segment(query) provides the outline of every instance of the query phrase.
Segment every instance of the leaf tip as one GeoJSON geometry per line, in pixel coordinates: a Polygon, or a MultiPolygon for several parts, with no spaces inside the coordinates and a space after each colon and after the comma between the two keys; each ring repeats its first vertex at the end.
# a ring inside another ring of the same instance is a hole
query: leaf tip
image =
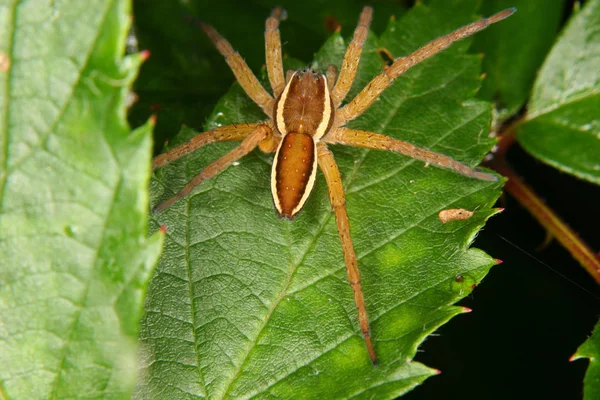
{"type": "Polygon", "coordinates": [[[495,259],[495,265],[499,265],[503,263],[503,260],[499,259],[495,259]]]}
{"type": "Polygon", "coordinates": [[[441,370],[437,369],[433,369],[432,371],[434,375],[439,375],[443,372],[441,370]]]}
{"type": "Polygon", "coordinates": [[[159,231],[162,233],[160,234],[166,234],[168,229],[166,225],[164,224],[163,224],[159,227],[159,231]]]}
{"type": "Polygon", "coordinates": [[[461,307],[461,312],[464,313],[471,313],[473,310],[471,308],[465,307],[461,307]]]}
{"type": "Polygon", "coordinates": [[[148,49],[141,51],[139,54],[142,61],[144,62],[150,57],[151,53],[148,49]]]}
{"type": "Polygon", "coordinates": [[[157,116],[156,114],[152,114],[149,119],[149,121],[153,128],[156,124],[157,120],[157,116]]]}

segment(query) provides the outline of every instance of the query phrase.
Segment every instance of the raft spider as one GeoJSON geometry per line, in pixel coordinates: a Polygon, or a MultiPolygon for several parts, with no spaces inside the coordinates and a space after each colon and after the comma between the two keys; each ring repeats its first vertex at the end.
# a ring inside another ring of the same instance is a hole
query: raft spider
{"type": "Polygon", "coordinates": [[[275,152],[271,175],[271,189],[276,210],[280,217],[293,219],[304,205],[314,185],[318,164],[325,178],[341,241],[349,282],[353,291],[361,330],[370,359],[375,365],[377,358],[371,338],[369,324],[345,204],[345,197],[339,169],[327,144],[341,144],[365,148],[397,152],[439,167],[447,168],[471,178],[492,181],[498,180],[494,175],[473,169],[445,155],[417,147],[407,142],[376,133],[346,128],[345,125],[365,112],[381,94],[399,76],[413,66],[443,50],[456,41],[471,35],[511,15],[516,9],[508,9],[460,28],[425,45],[409,55],[395,59],[390,66],[374,78],[348,103],[341,105],[353,83],[372,17],[372,7],[363,8],[351,42],[347,49],[339,72],[331,65],[324,75],[309,69],[283,72],[279,25],[284,10],[275,8],[266,22],[265,40],[266,46],[266,67],[273,94],[268,93],[239,54],[232,47],[212,26],[201,22],[201,27],[224,57],[244,91],[265,113],[269,120],[250,124],[222,126],[196,136],[189,141],[153,159],[153,170],[160,167],[210,143],[225,141],[241,141],[240,145],[206,167],[173,197],[155,207],[154,212],[161,212],[175,202],[189,195],[192,190],[203,181],[214,176],[257,147],[266,152],[275,152]]]}

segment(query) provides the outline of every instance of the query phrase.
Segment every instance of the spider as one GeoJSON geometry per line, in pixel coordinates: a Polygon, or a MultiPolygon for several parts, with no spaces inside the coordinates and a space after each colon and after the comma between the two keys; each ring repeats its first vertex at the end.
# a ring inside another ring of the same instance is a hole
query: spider
{"type": "Polygon", "coordinates": [[[189,195],[201,182],[214,176],[257,147],[268,153],[275,152],[271,175],[271,189],[275,208],[278,216],[291,220],[299,213],[313,189],[318,165],[322,171],[328,187],[330,201],[335,215],[349,282],[353,291],[360,326],[368,354],[373,364],[377,363],[377,357],[371,338],[369,323],[355,254],[352,242],[341,176],[333,155],[326,144],[341,144],[371,149],[397,152],[435,166],[449,169],[471,178],[496,182],[497,176],[470,168],[445,155],[417,147],[407,142],[376,133],[346,128],[346,124],[364,113],[380,95],[399,76],[413,66],[443,50],[456,41],[471,35],[511,15],[516,9],[511,8],[464,26],[423,46],[409,55],[395,59],[391,65],[373,79],[348,103],[342,104],[353,83],[372,17],[373,8],[366,6],[362,11],[351,42],[346,51],[339,74],[335,66],[328,67],[325,75],[309,69],[283,72],[279,24],[284,14],[283,8],[275,8],[266,22],[265,36],[267,73],[273,93],[268,93],[242,58],[222,36],[210,25],[200,22],[200,26],[224,57],[244,91],[262,110],[269,119],[258,123],[222,126],[196,136],[188,142],[169,150],[153,159],[153,170],[182,157],[210,143],[225,141],[241,141],[240,145],[207,166],[173,197],[155,206],[154,212],[159,213],[177,201],[189,195]]]}

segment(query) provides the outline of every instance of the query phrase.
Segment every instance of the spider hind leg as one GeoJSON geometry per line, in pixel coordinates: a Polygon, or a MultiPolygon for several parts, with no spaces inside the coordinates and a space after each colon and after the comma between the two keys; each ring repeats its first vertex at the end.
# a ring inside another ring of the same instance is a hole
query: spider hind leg
{"type": "Polygon", "coordinates": [[[318,158],[318,163],[325,177],[327,183],[330,199],[335,216],[343,252],[349,282],[353,291],[356,306],[358,313],[359,323],[365,344],[371,361],[373,365],[377,365],[377,356],[371,338],[369,321],[366,309],[359,271],[351,237],[349,221],[346,209],[346,202],[340,173],[332,153],[322,141],[317,144],[318,158]]]}

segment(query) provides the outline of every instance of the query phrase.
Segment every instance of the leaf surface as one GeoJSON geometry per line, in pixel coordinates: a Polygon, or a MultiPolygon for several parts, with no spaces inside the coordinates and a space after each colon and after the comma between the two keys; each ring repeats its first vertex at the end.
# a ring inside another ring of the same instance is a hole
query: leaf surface
{"type": "Polygon", "coordinates": [[[528,108],[527,121],[518,128],[518,142],[529,152],[537,158],[559,169],[596,184],[600,184],[600,122],[598,111],[600,107],[600,75],[597,70],[600,62],[600,0],[589,0],[579,12],[574,13],[545,62],[538,76],[528,108]]]}
{"type": "MultiPolygon", "coordinates": [[[[477,249],[468,249],[477,232],[495,211],[490,208],[499,194],[501,183],[472,180],[396,154],[332,146],[346,188],[348,212],[376,348],[381,361],[377,369],[371,365],[360,333],[351,289],[347,282],[343,256],[323,177],[319,172],[315,189],[303,210],[293,222],[277,218],[273,208],[269,180],[272,156],[254,151],[154,219],[154,229],[163,223],[167,228],[166,249],[150,287],[142,331],[141,375],[135,398],[395,398],[437,372],[413,360],[418,345],[436,328],[464,310],[450,305],[469,293],[496,261],[477,249]],[[437,212],[450,208],[463,208],[476,211],[471,219],[441,224],[437,212]]],[[[480,84],[480,57],[466,54],[470,42],[464,41],[403,75],[353,126],[387,134],[448,154],[474,167],[495,142],[487,136],[491,120],[491,105],[472,99],[480,84]]],[[[420,3],[398,21],[392,19],[382,36],[369,35],[352,96],[385,66],[376,49],[384,47],[397,56],[407,54],[430,40],[472,20],[477,1],[434,1],[429,7],[420,3]]],[[[205,166],[236,145],[216,143],[159,170],[151,184],[152,205],[173,195],[205,166]]],[[[265,118],[236,85],[219,102],[205,127],[255,121],[265,118]]],[[[331,62],[339,65],[347,42],[335,33],[317,54],[312,66],[322,71],[331,62]]],[[[198,132],[184,128],[173,144],[184,142],[198,132]]]]}
{"type": "Polygon", "coordinates": [[[71,399],[82,398],[129,399],[135,382],[136,340],[143,296],[161,246],[160,235],[147,239],[148,169],[151,147],[150,123],[131,133],[125,119],[125,105],[128,88],[136,74],[141,58],[137,56],[123,58],[125,38],[129,25],[129,1],[97,1],[84,2],[5,1],[0,4],[0,57],[3,61],[0,78],[0,399],[71,399]]]}

